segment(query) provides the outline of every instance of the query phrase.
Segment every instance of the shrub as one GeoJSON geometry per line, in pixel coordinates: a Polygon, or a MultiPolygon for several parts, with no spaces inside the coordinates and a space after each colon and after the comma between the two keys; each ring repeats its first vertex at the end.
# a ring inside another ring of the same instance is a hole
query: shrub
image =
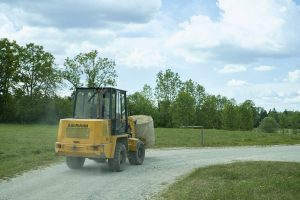
{"type": "Polygon", "coordinates": [[[261,122],[259,128],[259,129],[263,131],[263,132],[272,133],[276,132],[278,130],[279,126],[275,119],[272,117],[265,117],[261,122]]]}
{"type": "Polygon", "coordinates": [[[297,134],[298,133],[298,129],[292,129],[292,133],[295,134],[297,134]]]}

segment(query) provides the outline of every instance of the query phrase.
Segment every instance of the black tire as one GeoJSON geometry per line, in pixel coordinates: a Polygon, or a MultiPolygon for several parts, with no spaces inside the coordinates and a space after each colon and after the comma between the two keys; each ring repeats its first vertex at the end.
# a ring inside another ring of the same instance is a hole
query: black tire
{"type": "Polygon", "coordinates": [[[85,160],[85,158],[79,157],[66,157],[66,162],[67,166],[71,169],[79,169],[83,167],[85,160]]]}
{"type": "Polygon", "coordinates": [[[128,155],[128,159],[130,164],[133,165],[142,165],[145,157],[145,146],[143,142],[142,141],[138,141],[137,144],[137,151],[133,152],[129,152],[128,155]]]}
{"type": "Polygon", "coordinates": [[[108,166],[111,171],[113,171],[120,172],[124,170],[124,166],[126,162],[126,148],[124,144],[122,143],[117,143],[116,146],[115,151],[114,158],[110,159],[108,159],[108,166]]]}

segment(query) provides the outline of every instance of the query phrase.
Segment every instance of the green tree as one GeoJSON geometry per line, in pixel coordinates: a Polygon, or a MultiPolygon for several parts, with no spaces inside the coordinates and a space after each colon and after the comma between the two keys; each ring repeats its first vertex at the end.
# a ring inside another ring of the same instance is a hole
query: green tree
{"type": "Polygon", "coordinates": [[[176,98],[174,102],[173,102],[171,106],[172,120],[173,123],[175,127],[194,125],[195,123],[195,100],[189,93],[182,91],[181,91],[176,98]]]}
{"type": "Polygon", "coordinates": [[[254,128],[257,128],[259,125],[262,119],[266,117],[267,116],[267,112],[261,107],[254,107],[253,116],[254,124],[254,128]],[[261,113],[265,112],[265,113],[264,117],[263,114],[261,113]]]}
{"type": "Polygon", "coordinates": [[[80,78],[82,74],[83,74],[82,69],[80,64],[78,64],[78,59],[76,56],[74,59],[70,59],[68,56],[65,60],[64,64],[65,68],[61,73],[62,77],[68,81],[72,86],[70,89],[74,91],[75,89],[76,88],[82,86],[82,83],[80,82],[80,78]]]}
{"type": "Polygon", "coordinates": [[[15,118],[15,122],[22,123],[31,123],[42,122],[48,110],[46,110],[47,104],[49,99],[41,97],[42,96],[33,95],[35,96],[18,96],[16,99],[16,104],[15,108],[16,108],[15,114],[16,114],[15,118]]]}
{"type": "Polygon", "coordinates": [[[271,117],[275,119],[278,124],[279,120],[279,116],[278,113],[274,107],[272,110],[269,110],[268,115],[268,117],[271,117]]]}
{"type": "Polygon", "coordinates": [[[171,102],[167,100],[163,100],[158,102],[158,121],[157,126],[162,127],[166,127],[168,128],[173,127],[172,117],[171,102]]]}
{"type": "Polygon", "coordinates": [[[195,99],[196,99],[196,86],[198,85],[197,83],[190,79],[182,83],[182,86],[181,91],[183,91],[189,94],[195,99]]]}
{"type": "Polygon", "coordinates": [[[288,126],[288,112],[287,110],[283,111],[285,112],[279,113],[279,122],[280,128],[281,128],[283,133],[285,132],[285,128],[289,127],[288,126]]]}
{"type": "Polygon", "coordinates": [[[17,86],[15,91],[16,113],[16,119],[14,120],[24,123],[28,123],[39,122],[43,121],[45,116],[48,111],[47,106],[51,99],[55,94],[56,89],[61,82],[60,76],[57,70],[55,69],[54,58],[49,52],[44,51],[43,47],[31,43],[21,48],[19,67],[20,69],[18,75],[19,82],[17,86]]]}
{"type": "Polygon", "coordinates": [[[196,82],[195,82],[190,79],[189,80],[182,83],[182,86],[181,91],[187,92],[189,94],[195,99],[195,102],[196,106],[201,106],[203,102],[206,95],[205,92],[205,88],[196,82]]]}
{"type": "Polygon", "coordinates": [[[44,51],[43,47],[32,43],[20,47],[15,41],[11,42],[7,39],[0,39],[0,84],[0,121],[11,122],[31,123],[44,121],[46,114],[49,114],[51,111],[48,107],[55,95],[56,89],[61,82],[60,73],[55,69],[54,58],[49,52],[44,51]]]}
{"type": "Polygon", "coordinates": [[[259,121],[258,119],[259,123],[255,125],[258,125],[255,127],[259,127],[260,124],[263,119],[268,116],[268,114],[266,110],[264,108],[258,107],[257,110],[258,108],[259,116],[259,121]]]}
{"type": "Polygon", "coordinates": [[[20,50],[20,46],[14,41],[10,41],[6,38],[2,38],[4,39],[0,39],[0,111],[1,109],[0,116],[0,120],[5,122],[13,120],[14,116],[14,107],[13,91],[15,87],[18,82],[18,78],[20,50]]]}
{"type": "Polygon", "coordinates": [[[181,88],[182,83],[178,74],[173,72],[169,69],[168,69],[164,72],[160,71],[157,75],[156,79],[156,83],[155,94],[157,101],[158,105],[159,117],[159,126],[166,127],[172,127],[172,115],[170,107],[172,103],[175,99],[177,95],[181,88]]]}
{"type": "Polygon", "coordinates": [[[219,128],[217,129],[221,129],[222,127],[222,113],[226,104],[229,102],[233,102],[235,105],[236,103],[234,99],[228,100],[229,99],[225,97],[220,95],[217,95],[216,98],[216,109],[217,115],[215,117],[215,123],[214,127],[219,128]]]}
{"type": "Polygon", "coordinates": [[[205,97],[206,97],[205,88],[196,82],[195,82],[190,79],[189,79],[182,84],[182,89],[180,90],[186,92],[189,94],[194,98],[195,102],[195,125],[202,125],[201,122],[201,107],[203,104],[205,97]]]}
{"type": "Polygon", "coordinates": [[[153,105],[153,107],[155,103],[153,102],[155,102],[154,97],[153,90],[149,85],[145,84],[143,87],[143,88],[141,92],[141,93],[144,97],[145,98],[150,101],[153,105]]]}
{"type": "Polygon", "coordinates": [[[181,83],[180,76],[176,73],[173,72],[169,69],[168,69],[164,72],[160,71],[157,75],[156,78],[156,82],[155,95],[158,101],[166,101],[173,102],[175,99],[181,87],[182,81],[181,83]]]}
{"type": "Polygon", "coordinates": [[[44,118],[43,118],[42,122],[49,124],[58,124],[60,118],[68,118],[72,117],[72,108],[73,110],[72,103],[72,98],[70,97],[61,97],[56,95],[49,99],[48,100],[45,108],[47,111],[44,118]]]}
{"type": "Polygon", "coordinates": [[[195,94],[194,94],[196,106],[200,108],[201,107],[206,96],[205,89],[202,85],[198,84],[196,84],[195,94]]]}
{"type": "Polygon", "coordinates": [[[239,128],[242,130],[252,130],[254,125],[254,121],[253,117],[255,110],[253,101],[247,100],[241,104],[238,108],[239,116],[239,128]]]}
{"type": "Polygon", "coordinates": [[[238,112],[238,108],[235,103],[234,101],[228,101],[225,105],[222,112],[222,125],[224,129],[229,130],[238,130],[240,125],[240,122],[238,112]]]}
{"type": "Polygon", "coordinates": [[[200,123],[206,128],[218,128],[218,125],[219,113],[217,109],[217,97],[213,95],[207,95],[204,100],[200,112],[200,123]]]}
{"type": "Polygon", "coordinates": [[[128,96],[127,101],[128,99],[127,105],[128,103],[128,114],[131,115],[148,115],[152,116],[153,119],[156,126],[157,120],[157,111],[151,100],[146,98],[141,92],[136,92],[133,94],[128,96]]]}
{"type": "Polygon", "coordinates": [[[263,132],[272,133],[277,131],[279,126],[275,119],[272,117],[267,117],[263,119],[259,127],[263,132]]]}
{"type": "Polygon", "coordinates": [[[291,129],[293,129],[293,133],[297,133],[298,131],[299,128],[300,130],[300,112],[298,111],[291,111],[289,112],[288,113],[287,119],[288,127],[291,129]]]}
{"type": "Polygon", "coordinates": [[[52,96],[55,94],[55,90],[60,82],[61,82],[59,73],[54,67],[54,59],[53,55],[48,52],[44,51],[43,47],[31,43],[23,47],[21,52],[20,67],[19,78],[20,82],[18,85],[19,92],[24,94],[24,96],[28,96],[33,97],[33,95],[44,96],[42,97],[48,96],[52,96]]]}
{"type": "Polygon", "coordinates": [[[117,75],[115,68],[116,65],[114,61],[107,58],[101,58],[98,54],[97,49],[87,53],[81,53],[76,56],[73,59],[67,58],[64,64],[65,68],[62,72],[63,79],[64,78],[72,84],[72,89],[73,89],[79,86],[85,85],[88,87],[97,87],[112,86],[116,85],[116,81],[117,75]],[[82,75],[86,77],[86,84],[81,83],[81,77],[82,75]]]}
{"type": "Polygon", "coordinates": [[[15,41],[10,42],[8,39],[5,38],[0,40],[0,95],[8,95],[13,89],[18,80],[17,76],[18,72],[19,61],[20,47],[15,41]]]}

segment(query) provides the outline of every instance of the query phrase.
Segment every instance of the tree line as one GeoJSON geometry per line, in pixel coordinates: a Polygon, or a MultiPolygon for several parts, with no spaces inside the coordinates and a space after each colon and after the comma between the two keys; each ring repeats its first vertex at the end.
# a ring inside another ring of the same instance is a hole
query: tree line
{"type": "Polygon", "coordinates": [[[59,119],[72,116],[72,97],[62,97],[57,95],[57,91],[67,86],[66,81],[71,85],[72,96],[74,94],[74,89],[81,86],[98,87],[109,85],[114,86],[117,75],[115,68],[115,62],[107,58],[101,58],[96,50],[86,53],[81,53],[73,58],[66,58],[62,69],[59,69],[55,62],[54,56],[50,53],[45,51],[43,47],[32,43],[22,46],[13,41],[4,38],[0,40],[0,123],[57,123],[59,119]],[[84,82],[81,77],[85,77],[84,82]]]}
{"type": "MultiPolygon", "coordinates": [[[[70,104],[68,101],[59,101],[62,99],[55,95],[55,90],[60,82],[61,78],[58,72],[54,67],[54,56],[44,50],[42,46],[39,46],[32,43],[21,46],[14,41],[12,42],[5,38],[0,40],[0,112],[0,122],[16,122],[21,123],[38,122],[43,115],[45,122],[49,122],[45,118],[53,112],[53,106],[60,104],[66,104],[68,108],[70,104]]],[[[59,112],[64,112],[67,110],[63,109],[59,112]]],[[[48,119],[52,119],[50,115],[48,119]]]]}
{"type": "MultiPolygon", "coordinates": [[[[22,46],[5,38],[0,39],[0,123],[57,123],[59,119],[72,116],[72,101],[75,88],[83,86],[91,87],[116,86],[117,73],[115,69],[116,64],[113,60],[101,57],[96,50],[86,53],[81,53],[72,58],[66,58],[62,68],[56,65],[54,56],[48,52],[41,46],[31,43],[22,46]],[[56,92],[68,86],[73,93],[68,97],[62,97],[56,92]]],[[[139,114],[143,114],[150,115],[154,118],[155,126],[160,127],[175,127],[196,125],[200,125],[206,128],[210,128],[234,130],[250,130],[259,126],[260,122],[267,116],[273,118],[283,128],[300,129],[300,112],[290,111],[278,112],[274,109],[268,112],[264,109],[260,107],[256,107],[253,101],[247,100],[240,104],[237,104],[234,99],[229,99],[223,96],[208,94],[203,86],[192,80],[182,81],[179,74],[168,69],[160,72],[156,75],[156,85],[154,89],[148,85],[144,85],[143,90],[128,96],[128,111],[130,115],[139,114]]]]}
{"type": "Polygon", "coordinates": [[[149,85],[144,85],[142,91],[136,92],[128,97],[129,115],[142,114],[150,115],[154,118],[155,126],[160,127],[202,126],[205,128],[210,128],[232,130],[251,130],[260,126],[263,119],[267,117],[274,119],[276,124],[283,129],[300,129],[300,112],[296,111],[291,111],[277,112],[275,108],[267,112],[264,108],[256,106],[252,100],[247,100],[238,105],[235,100],[219,95],[214,95],[208,94],[203,86],[192,80],[182,81],[178,73],[173,72],[171,69],[159,72],[156,76],[156,86],[153,90],[149,85]]]}

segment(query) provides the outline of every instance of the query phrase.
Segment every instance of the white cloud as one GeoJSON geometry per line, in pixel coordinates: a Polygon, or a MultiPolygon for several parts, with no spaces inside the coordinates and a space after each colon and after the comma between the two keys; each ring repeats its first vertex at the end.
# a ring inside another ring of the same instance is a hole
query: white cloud
{"type": "Polygon", "coordinates": [[[242,72],[247,70],[246,66],[242,65],[226,64],[228,65],[226,65],[222,68],[218,70],[218,73],[224,74],[231,73],[242,72]]]}
{"type": "Polygon", "coordinates": [[[300,38],[298,37],[300,30],[300,8],[291,0],[270,0],[266,1],[256,0],[245,0],[241,1],[231,0],[219,0],[218,5],[221,17],[219,21],[213,21],[206,16],[200,15],[191,17],[189,21],[186,21],[178,25],[180,30],[173,34],[167,42],[169,46],[174,48],[176,52],[181,52],[181,56],[188,61],[195,57],[199,61],[211,59],[217,59],[223,61],[235,61],[253,60],[260,57],[295,55],[299,54],[300,38]]]}
{"type": "Polygon", "coordinates": [[[255,72],[256,71],[262,72],[266,71],[270,71],[274,69],[274,67],[272,66],[260,65],[262,66],[255,67],[253,68],[255,72]]]}
{"type": "Polygon", "coordinates": [[[242,80],[237,80],[233,79],[229,81],[228,80],[227,86],[234,87],[236,87],[248,85],[248,83],[247,82],[242,80]]]}
{"type": "Polygon", "coordinates": [[[148,38],[129,38],[123,37],[121,38],[111,38],[111,41],[103,44],[99,43],[94,43],[89,41],[85,41],[73,43],[66,44],[64,53],[62,57],[58,57],[59,60],[56,61],[62,64],[66,56],[73,57],[81,52],[87,52],[92,50],[97,49],[101,57],[107,57],[116,60],[116,65],[120,67],[137,68],[141,69],[156,68],[160,69],[165,67],[167,63],[167,55],[165,55],[159,39],[155,38],[150,39],[148,38]]]}
{"type": "Polygon", "coordinates": [[[161,0],[144,1],[136,0],[123,1],[113,0],[108,1],[106,0],[90,0],[86,1],[78,0],[66,0],[62,1],[56,0],[41,1],[23,0],[18,0],[12,1],[8,0],[4,0],[0,3],[2,7],[6,7],[6,9],[1,9],[2,12],[9,16],[12,20],[25,25],[34,26],[49,26],[63,28],[96,28],[108,26],[118,26],[125,23],[144,23],[150,20],[154,14],[159,11],[161,4],[161,0]]]}
{"type": "Polygon", "coordinates": [[[99,49],[104,46],[108,45],[108,41],[113,41],[116,37],[115,33],[109,30],[97,30],[89,29],[84,31],[84,32],[80,29],[70,29],[63,31],[59,29],[51,27],[39,27],[23,26],[19,29],[15,29],[13,23],[8,23],[4,26],[0,27],[0,33],[1,37],[6,37],[12,40],[16,40],[19,44],[24,45],[27,43],[34,42],[35,44],[44,46],[45,50],[50,52],[55,55],[58,62],[58,64],[62,64],[62,60],[68,56],[74,56],[79,53],[88,51],[94,49],[99,49]]]}
{"type": "Polygon", "coordinates": [[[127,52],[120,53],[117,60],[116,59],[117,64],[118,62],[122,65],[131,68],[161,68],[165,67],[166,60],[164,56],[161,55],[159,51],[154,52],[150,50],[151,51],[147,51],[144,49],[137,49],[137,48],[127,52]]]}
{"type": "Polygon", "coordinates": [[[284,103],[287,104],[295,104],[300,105],[300,95],[287,99],[284,99],[284,103]]]}
{"type": "MultiPolygon", "coordinates": [[[[267,110],[275,108],[280,111],[284,111],[285,109],[290,110],[299,110],[300,106],[300,90],[298,85],[291,82],[287,82],[267,83],[248,83],[244,84],[242,80],[242,86],[238,87],[233,87],[228,84],[223,87],[217,87],[213,89],[213,93],[223,95],[229,98],[234,98],[239,103],[240,103],[248,99],[250,99],[254,101],[256,105],[264,108],[267,110]]],[[[240,81],[232,79],[231,81],[233,85],[238,83],[240,81]]]]}
{"type": "Polygon", "coordinates": [[[300,70],[296,70],[288,72],[288,80],[291,82],[295,82],[299,80],[300,80],[300,70]]]}
{"type": "Polygon", "coordinates": [[[0,3],[0,36],[15,40],[22,45],[32,42],[39,45],[43,45],[46,51],[49,51],[55,55],[57,65],[62,65],[65,57],[73,57],[79,53],[97,49],[101,56],[109,57],[116,60],[118,66],[141,68],[163,68],[167,62],[166,51],[164,44],[165,38],[168,34],[161,19],[165,19],[163,15],[153,16],[160,8],[161,0],[156,0],[142,3],[141,1],[133,0],[122,3],[118,1],[89,1],[80,6],[82,1],[65,1],[62,5],[52,3],[57,0],[41,2],[35,4],[30,1],[17,1],[3,1],[7,3],[0,3]],[[72,20],[72,23],[79,23],[74,25],[68,25],[64,27],[55,20],[66,20],[65,18],[57,19],[54,15],[48,16],[46,10],[51,10],[51,6],[58,6],[58,10],[63,10],[68,20],[72,20]],[[109,26],[100,27],[88,23],[93,23],[92,19],[80,13],[87,9],[91,9],[101,15],[109,15],[109,18],[98,17],[96,21],[108,23],[109,26]],[[76,20],[77,15],[88,24],[88,29],[80,25],[81,21],[76,20]],[[134,16],[140,12],[145,15],[141,21],[140,16],[134,16]],[[124,15],[124,19],[117,19],[116,11],[118,15],[124,15]],[[32,23],[31,19],[36,19],[42,20],[40,22],[32,23]],[[74,15],[72,14],[75,8],[81,11],[74,15]],[[44,16],[47,18],[39,17],[33,15],[39,15],[44,16]],[[105,11],[101,11],[104,7],[108,7],[105,11]],[[72,6],[62,6],[67,4],[72,4],[72,6]],[[142,10],[147,10],[147,12],[142,12],[142,10]],[[132,17],[132,19],[126,19],[132,17]]]}
{"type": "Polygon", "coordinates": [[[106,46],[100,50],[104,53],[109,54],[115,58],[117,65],[123,66],[131,68],[162,68],[166,66],[167,60],[167,56],[164,52],[164,47],[160,44],[162,44],[161,38],[131,38],[121,37],[123,38],[118,38],[113,41],[106,46]]]}
{"type": "Polygon", "coordinates": [[[87,52],[97,48],[101,56],[115,59],[118,66],[134,68],[164,68],[167,62],[167,56],[165,52],[168,52],[163,45],[163,37],[164,33],[162,28],[162,24],[156,20],[152,20],[145,24],[132,24],[124,25],[124,28],[119,30],[118,32],[110,29],[86,29],[84,30],[77,28],[63,30],[53,27],[34,27],[25,25],[17,29],[13,23],[4,15],[0,13],[0,25],[2,21],[4,26],[0,26],[0,33],[1,37],[5,37],[16,40],[19,44],[24,45],[33,41],[36,44],[45,46],[45,50],[55,54],[56,62],[57,64],[62,65],[66,57],[73,57],[81,52],[87,52]],[[161,37],[151,37],[144,36],[145,37],[131,36],[131,34],[137,33],[142,36],[143,32],[150,33],[154,31],[161,37]],[[120,35],[126,35],[123,37],[120,35]]]}
{"type": "Polygon", "coordinates": [[[202,48],[210,48],[219,45],[221,41],[220,35],[219,30],[219,24],[213,22],[209,17],[199,15],[201,16],[192,16],[189,22],[184,22],[178,25],[181,29],[176,33],[168,40],[168,44],[171,46],[188,47],[192,47],[201,49],[202,48]]]}

